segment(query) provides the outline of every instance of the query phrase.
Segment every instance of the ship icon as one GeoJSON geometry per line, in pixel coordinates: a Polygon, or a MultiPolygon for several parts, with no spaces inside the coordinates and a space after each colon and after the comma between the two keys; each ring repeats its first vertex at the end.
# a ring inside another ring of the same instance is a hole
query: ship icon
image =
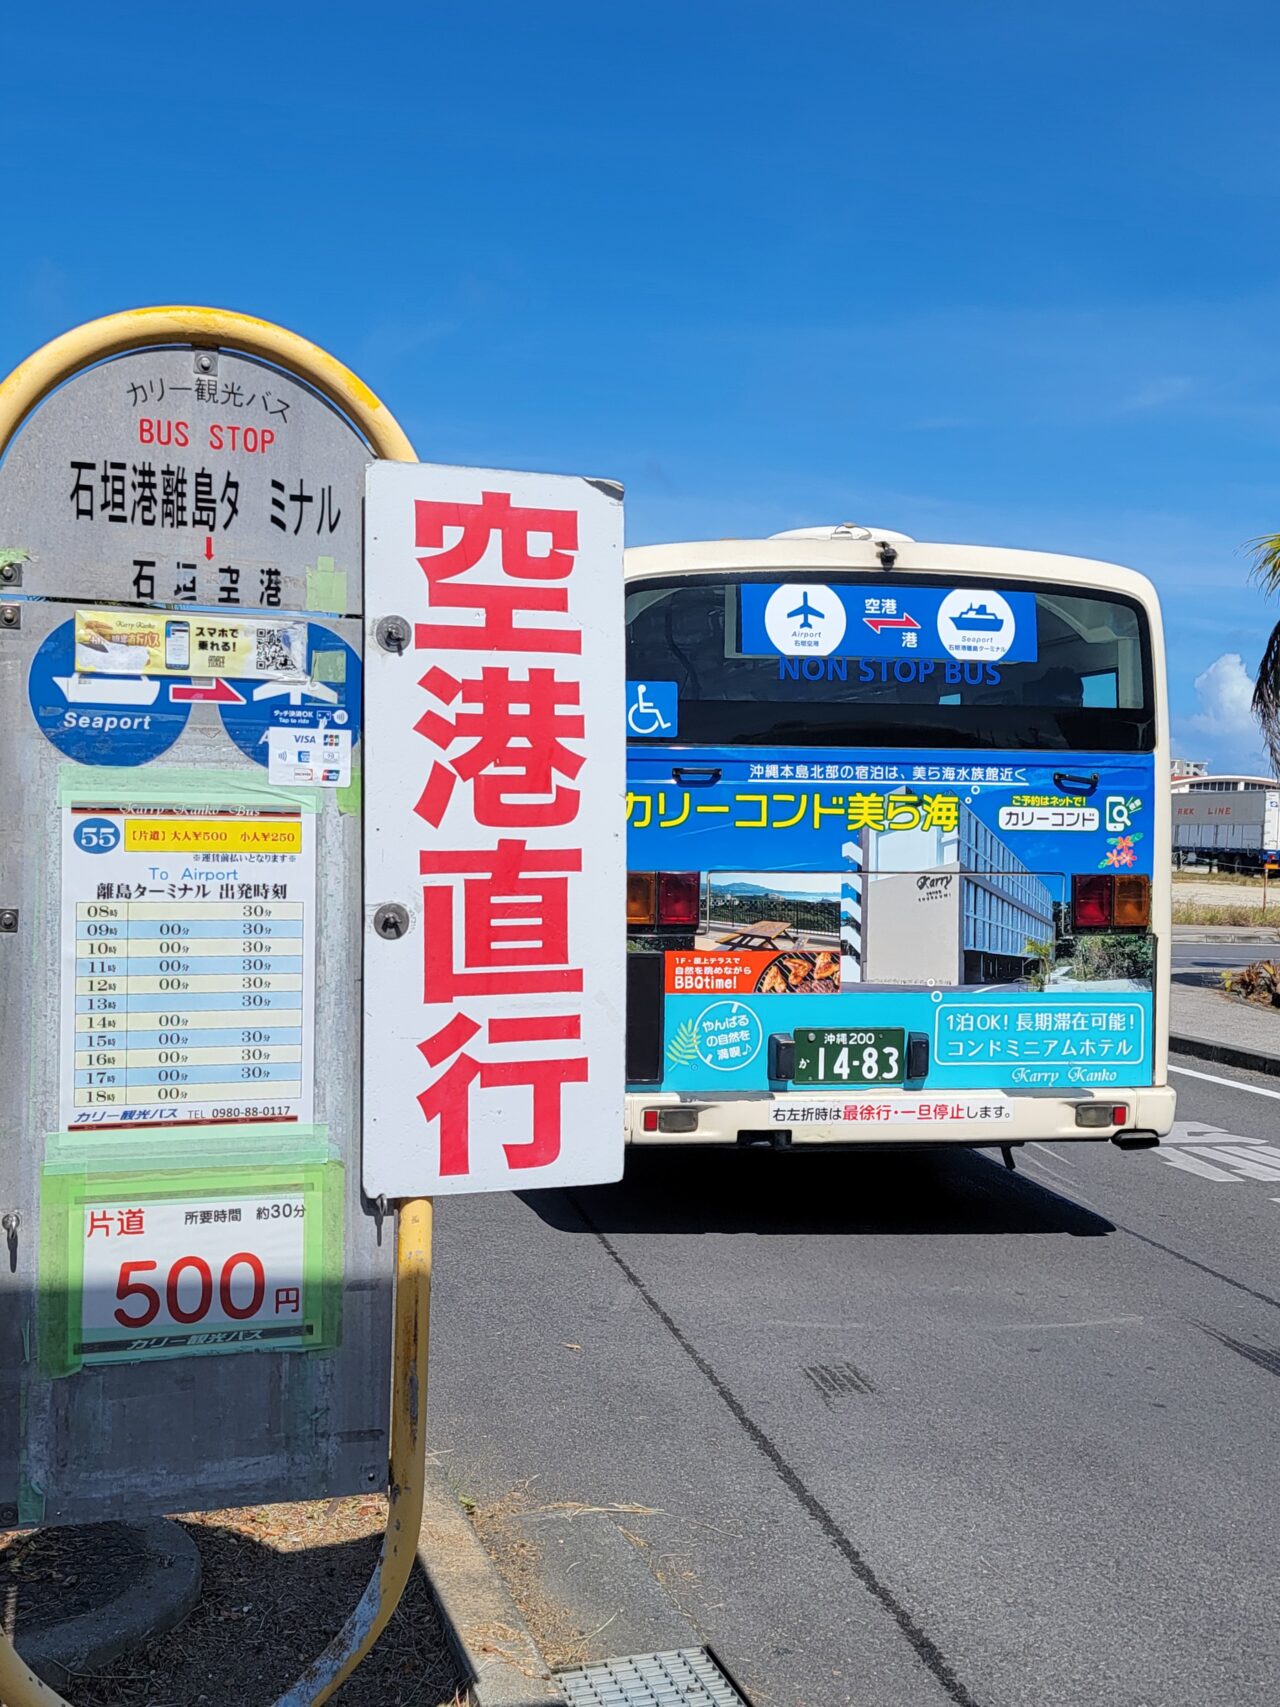
{"type": "Polygon", "coordinates": [[[954,627],[962,632],[993,632],[1002,629],[1004,625],[1004,619],[987,608],[984,603],[970,605],[951,619],[954,627]]]}

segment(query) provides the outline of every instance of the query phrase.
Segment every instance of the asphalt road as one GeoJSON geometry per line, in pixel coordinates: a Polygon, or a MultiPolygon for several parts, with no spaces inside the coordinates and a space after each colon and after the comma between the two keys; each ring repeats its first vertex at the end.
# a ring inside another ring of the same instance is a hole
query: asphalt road
{"type": "Polygon", "coordinates": [[[1175,940],[1172,946],[1172,968],[1174,977],[1201,974],[1214,979],[1220,970],[1249,965],[1257,961],[1280,958],[1280,945],[1272,938],[1204,942],[1175,940]]]}
{"type": "MultiPolygon", "coordinates": [[[[457,1486],[490,1511],[569,1511],[610,1527],[618,1546],[598,1552],[584,1607],[618,1606],[586,1629],[593,1655],[626,1652],[627,1603],[639,1583],[680,1607],[757,1707],[1032,1707],[1272,1706],[1280,1667],[1280,1602],[1275,1594],[1280,1432],[1280,1093],[1276,1081],[1177,1060],[1180,1116],[1173,1143],[1155,1153],[1121,1154],[1109,1145],[1027,1146],[1013,1175],[987,1154],[636,1156],[620,1187],[441,1203],[430,1432],[457,1486]]],[[[565,1599],[563,1571],[547,1597],[565,1599]]]]}

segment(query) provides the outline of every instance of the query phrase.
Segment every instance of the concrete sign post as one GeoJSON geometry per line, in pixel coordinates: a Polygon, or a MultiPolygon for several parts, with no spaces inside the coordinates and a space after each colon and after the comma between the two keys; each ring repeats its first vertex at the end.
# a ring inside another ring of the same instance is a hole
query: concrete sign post
{"type": "Polygon", "coordinates": [[[364,1183],[370,1197],[527,1189],[617,1179],[623,1168],[625,918],[622,493],[609,482],[478,469],[379,464],[367,481],[365,953],[364,1183]]]}
{"type": "Polygon", "coordinates": [[[377,402],[324,353],[262,323],[202,310],[147,310],[68,335],[80,356],[50,365],[43,386],[20,369],[1,387],[0,470],[0,762],[8,803],[0,822],[0,1046],[8,1092],[0,1104],[0,1214],[6,1307],[0,1314],[0,1523],[71,1522],[380,1489],[385,1486],[394,1228],[361,1194],[357,1148],[360,1043],[363,487],[377,402]]]}

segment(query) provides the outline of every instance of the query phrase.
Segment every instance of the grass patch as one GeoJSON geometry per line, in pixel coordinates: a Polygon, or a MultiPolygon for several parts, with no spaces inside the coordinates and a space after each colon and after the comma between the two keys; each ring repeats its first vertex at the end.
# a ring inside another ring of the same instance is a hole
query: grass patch
{"type": "Polygon", "coordinates": [[[1270,909],[1264,912],[1260,907],[1252,903],[1215,903],[1175,901],[1172,907],[1172,921],[1175,925],[1240,926],[1280,925],[1280,903],[1274,912],[1270,909]]]}
{"type": "Polygon", "coordinates": [[[1172,873],[1172,880],[1175,888],[1180,884],[1207,884],[1261,888],[1264,882],[1260,873],[1211,872],[1197,868],[1185,868],[1172,873]]]}

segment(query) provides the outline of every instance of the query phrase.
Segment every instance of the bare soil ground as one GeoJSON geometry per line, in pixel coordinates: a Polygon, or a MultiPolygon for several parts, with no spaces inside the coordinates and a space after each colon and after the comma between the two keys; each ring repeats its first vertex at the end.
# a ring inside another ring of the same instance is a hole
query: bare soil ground
{"type": "Polygon", "coordinates": [[[1280,877],[1264,886],[1261,880],[1235,877],[1191,876],[1175,874],[1173,878],[1173,899],[1175,904],[1228,905],[1261,909],[1265,897],[1267,914],[1274,912],[1280,920],[1280,877]]]}
{"type": "MultiPolygon", "coordinates": [[[[135,1648],[97,1675],[80,1680],[72,1694],[77,1707],[253,1707],[270,1702],[299,1675],[344,1623],[370,1579],[387,1511],[384,1497],[362,1497],[191,1514],[177,1519],[193,1538],[203,1558],[201,1601],[182,1625],[135,1648]]],[[[354,1676],[331,1699],[341,1707],[457,1707],[463,1680],[421,1571],[416,1568],[392,1621],[354,1676]]],[[[0,1603],[9,1629],[38,1624],[85,1609],[91,1579],[102,1564],[103,1537],[80,1529],[49,1529],[0,1535],[0,1603]]],[[[127,1541],[107,1553],[108,1568],[127,1569],[127,1541]]]]}

